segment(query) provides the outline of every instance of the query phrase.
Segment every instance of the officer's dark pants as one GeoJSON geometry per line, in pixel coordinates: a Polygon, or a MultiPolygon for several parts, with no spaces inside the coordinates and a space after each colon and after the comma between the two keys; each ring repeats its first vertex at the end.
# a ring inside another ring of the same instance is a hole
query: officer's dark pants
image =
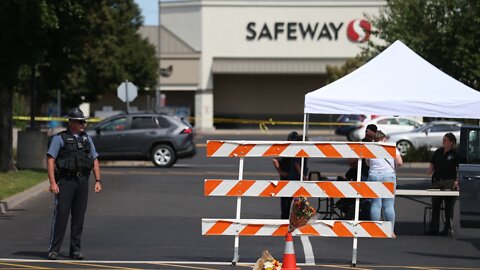
{"type": "Polygon", "coordinates": [[[88,197],[88,176],[82,176],[80,177],[73,177],[59,178],[58,183],[60,192],[55,195],[55,203],[56,207],[54,211],[49,251],[54,251],[59,252],[65,235],[68,219],[71,213],[71,226],[70,249],[70,253],[81,250],[81,238],[83,229],[84,217],[87,205],[88,197]]]}
{"type": "MultiPolygon", "coordinates": [[[[437,232],[439,231],[440,214],[441,206],[442,202],[444,202],[445,223],[444,230],[447,231],[452,229],[453,225],[453,214],[456,197],[432,197],[432,219],[430,231],[437,232]]],[[[450,180],[445,180],[435,181],[432,186],[432,188],[444,190],[452,190],[454,183],[454,179],[450,180]]]]}

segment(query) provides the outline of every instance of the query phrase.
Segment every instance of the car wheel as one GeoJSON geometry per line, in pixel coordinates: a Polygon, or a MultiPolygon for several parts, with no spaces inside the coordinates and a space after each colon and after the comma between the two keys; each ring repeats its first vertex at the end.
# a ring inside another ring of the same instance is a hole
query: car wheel
{"type": "Polygon", "coordinates": [[[405,156],[407,153],[409,149],[413,148],[413,147],[412,143],[406,140],[402,140],[398,141],[396,145],[397,145],[397,149],[399,150],[401,156],[405,156]]]}
{"type": "Polygon", "coordinates": [[[151,159],[153,164],[157,167],[171,167],[176,161],[176,155],[174,151],[170,146],[163,144],[154,147],[151,153],[151,159]]]}

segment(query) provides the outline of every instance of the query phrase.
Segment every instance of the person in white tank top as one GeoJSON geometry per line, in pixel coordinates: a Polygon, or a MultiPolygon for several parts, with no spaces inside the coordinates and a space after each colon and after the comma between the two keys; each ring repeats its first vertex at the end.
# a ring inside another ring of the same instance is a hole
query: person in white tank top
{"type": "MultiPolygon", "coordinates": [[[[396,187],[396,168],[400,167],[404,163],[397,149],[397,153],[395,158],[371,159],[366,160],[367,164],[370,168],[369,172],[368,181],[389,182],[394,182],[396,187]]],[[[381,217],[381,213],[383,209],[385,220],[392,222],[392,230],[394,227],[395,221],[394,198],[373,198],[372,201],[370,213],[370,219],[373,221],[379,221],[381,217]]],[[[385,134],[381,131],[377,131],[375,137],[375,142],[385,142],[385,134]]]]}

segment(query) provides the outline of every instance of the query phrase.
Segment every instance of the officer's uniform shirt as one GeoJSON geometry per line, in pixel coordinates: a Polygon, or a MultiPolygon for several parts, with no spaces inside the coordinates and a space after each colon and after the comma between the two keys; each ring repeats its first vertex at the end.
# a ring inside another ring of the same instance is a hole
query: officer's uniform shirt
{"type": "MultiPolygon", "coordinates": [[[[64,146],[64,142],[60,134],[58,134],[53,137],[49,148],[47,152],[47,155],[51,156],[52,158],[56,159],[59,152],[60,148],[64,146]]],[[[88,139],[91,146],[90,157],[91,155],[92,159],[96,159],[99,155],[96,151],[96,149],[90,136],[87,136],[88,139]]],[[[74,137],[78,139],[79,135],[75,133],[74,137]]]]}

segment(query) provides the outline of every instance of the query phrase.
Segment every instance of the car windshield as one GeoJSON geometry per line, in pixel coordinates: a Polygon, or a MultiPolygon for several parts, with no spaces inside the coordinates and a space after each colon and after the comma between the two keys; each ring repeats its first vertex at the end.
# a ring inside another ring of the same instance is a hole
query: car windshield
{"type": "MultiPolygon", "coordinates": [[[[355,115],[351,114],[353,115],[340,115],[342,116],[338,117],[337,122],[356,122],[361,120],[361,115],[355,115]]],[[[364,116],[363,118],[365,118],[364,116]]]]}
{"type": "Polygon", "coordinates": [[[98,122],[94,123],[91,123],[89,126],[88,124],[86,129],[89,130],[93,130],[97,128],[101,123],[102,122],[98,122]]]}
{"type": "Polygon", "coordinates": [[[424,126],[420,126],[418,127],[413,129],[412,132],[421,132],[425,130],[431,126],[432,125],[422,125],[424,126]]]}

